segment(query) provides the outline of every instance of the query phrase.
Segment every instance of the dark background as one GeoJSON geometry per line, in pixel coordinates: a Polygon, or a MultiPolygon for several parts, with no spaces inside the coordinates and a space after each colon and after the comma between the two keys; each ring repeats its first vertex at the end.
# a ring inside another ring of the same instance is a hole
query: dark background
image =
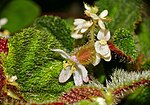
{"type": "MultiPolygon", "coordinates": [[[[41,13],[42,11],[41,15],[46,15],[44,14],[51,15],[56,15],[62,17],[81,17],[79,16],[83,15],[83,11],[84,7],[83,6],[83,2],[93,5],[91,4],[94,4],[95,1],[98,1],[96,0],[30,0],[36,3],[41,9],[41,13]]],[[[4,8],[4,7],[12,0],[0,0],[0,13],[4,8]]],[[[150,8],[150,0],[143,0],[147,6],[148,5],[150,8]]],[[[149,13],[150,15],[150,12],[149,13]]]]}

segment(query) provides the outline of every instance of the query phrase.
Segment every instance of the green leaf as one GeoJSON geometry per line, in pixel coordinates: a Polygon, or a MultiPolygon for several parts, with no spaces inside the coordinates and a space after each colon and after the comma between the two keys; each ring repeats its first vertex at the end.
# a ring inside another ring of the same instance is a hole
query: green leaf
{"type": "Polygon", "coordinates": [[[114,0],[116,1],[112,0],[98,0],[96,3],[98,7],[99,7],[101,11],[105,9],[107,9],[109,11],[109,15],[108,15],[112,20],[108,25],[109,28],[113,33],[116,29],[121,28],[125,28],[131,32],[133,32],[135,28],[135,23],[139,21],[140,19],[141,21],[140,11],[141,7],[140,9],[142,2],[141,4],[141,0],[114,0]]]}
{"type": "Polygon", "coordinates": [[[64,91],[73,86],[73,82],[66,81],[68,82],[61,84],[58,82],[58,78],[59,74],[62,69],[62,60],[59,54],[55,53],[50,50],[52,48],[59,48],[65,50],[65,47],[56,38],[53,34],[48,32],[45,30],[40,30],[33,28],[28,28],[21,31],[23,32],[18,33],[11,38],[10,38],[8,46],[9,46],[9,52],[6,58],[3,59],[3,66],[7,72],[11,75],[16,75],[18,79],[17,80],[21,88],[21,90],[27,100],[33,100],[37,102],[42,102],[45,100],[52,100],[57,99],[57,96],[64,91]]]}
{"type": "Polygon", "coordinates": [[[0,17],[4,17],[8,18],[8,23],[2,28],[5,28],[11,32],[12,33],[17,31],[31,24],[36,17],[40,14],[40,8],[33,2],[31,1],[33,0],[11,0],[11,2],[9,2],[3,10],[0,15],[0,17]]]}
{"type": "Polygon", "coordinates": [[[71,38],[71,31],[69,27],[67,25],[65,21],[58,17],[48,16],[44,16],[42,17],[41,17],[37,19],[36,20],[34,24],[34,26],[38,28],[38,29],[42,29],[47,31],[53,34],[56,38],[57,39],[58,39],[60,43],[61,43],[70,51],[71,51],[73,47],[72,47],[74,39],[73,41],[73,38],[71,38]]]}
{"type": "Polygon", "coordinates": [[[114,45],[118,47],[117,48],[123,52],[123,55],[124,53],[127,57],[131,58],[131,60],[135,61],[137,57],[137,51],[136,50],[134,41],[133,36],[130,32],[125,29],[121,28],[121,29],[116,30],[114,34],[113,41],[114,45]]]}

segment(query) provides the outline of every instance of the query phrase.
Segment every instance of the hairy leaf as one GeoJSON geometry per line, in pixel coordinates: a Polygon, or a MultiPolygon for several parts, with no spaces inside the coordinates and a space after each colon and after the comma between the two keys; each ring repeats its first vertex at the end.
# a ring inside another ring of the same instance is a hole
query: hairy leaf
{"type": "Polygon", "coordinates": [[[56,39],[58,39],[60,43],[62,43],[67,49],[71,51],[73,47],[72,48],[73,40],[71,37],[71,31],[69,27],[67,25],[65,21],[58,17],[48,16],[44,16],[42,17],[41,17],[37,19],[36,20],[34,24],[34,26],[38,27],[37,28],[45,30],[53,34],[56,39]]]}
{"type": "Polygon", "coordinates": [[[127,57],[131,58],[132,61],[135,61],[137,56],[137,51],[136,50],[134,41],[133,36],[130,32],[125,29],[121,28],[121,29],[116,30],[114,34],[113,41],[114,45],[116,45],[119,50],[123,52],[123,55],[124,53],[127,57]]]}
{"type": "Polygon", "coordinates": [[[31,100],[39,101],[42,102],[42,101],[52,99],[50,100],[56,99],[56,98],[60,93],[73,86],[73,82],[68,82],[65,84],[60,84],[58,81],[58,77],[60,72],[62,68],[62,59],[60,59],[60,55],[53,52],[50,49],[55,47],[56,48],[64,49],[63,45],[56,38],[54,35],[44,30],[40,30],[33,28],[27,28],[29,29],[24,29],[23,32],[18,33],[11,38],[8,45],[9,47],[9,52],[7,57],[3,59],[3,66],[8,73],[12,75],[17,75],[18,80],[16,81],[19,83],[21,87],[21,91],[22,91],[26,99],[31,100]]]}

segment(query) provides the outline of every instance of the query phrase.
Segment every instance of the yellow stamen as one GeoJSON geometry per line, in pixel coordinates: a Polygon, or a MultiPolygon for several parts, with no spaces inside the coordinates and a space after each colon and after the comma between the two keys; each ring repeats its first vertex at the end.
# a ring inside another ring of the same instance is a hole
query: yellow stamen
{"type": "Polygon", "coordinates": [[[67,66],[70,66],[68,65],[70,64],[65,61],[63,61],[63,67],[65,70],[67,66]]]}
{"type": "Polygon", "coordinates": [[[104,46],[105,45],[108,43],[104,40],[100,40],[99,43],[104,46]]]}

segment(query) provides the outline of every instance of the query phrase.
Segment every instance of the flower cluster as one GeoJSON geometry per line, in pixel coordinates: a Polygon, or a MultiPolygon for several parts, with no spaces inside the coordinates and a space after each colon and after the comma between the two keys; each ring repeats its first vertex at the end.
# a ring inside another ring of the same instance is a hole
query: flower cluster
{"type": "Polygon", "coordinates": [[[97,15],[98,11],[98,9],[96,6],[92,7],[86,4],[84,4],[85,10],[85,15],[89,17],[88,20],[82,19],[75,19],[74,22],[74,29],[71,35],[73,39],[79,39],[84,38],[83,36],[85,35],[89,37],[89,43],[88,41],[90,47],[87,47],[87,44],[86,44],[82,46],[70,56],[62,50],[58,49],[52,49],[52,51],[58,52],[63,57],[67,59],[67,63],[65,60],[64,63],[63,69],[61,72],[59,78],[59,82],[63,83],[67,81],[71,76],[73,74],[74,81],[76,86],[79,86],[83,84],[83,82],[87,82],[89,81],[88,76],[88,72],[85,67],[84,65],[90,64],[90,63],[94,65],[94,66],[98,65],[102,57],[105,61],[110,61],[111,59],[111,52],[107,43],[108,40],[109,42],[110,36],[110,31],[106,29],[105,22],[110,19],[107,18],[108,12],[107,10],[102,11],[99,15],[97,15]],[[97,29],[99,29],[97,33],[96,32],[97,29]],[[97,36],[97,37],[94,36],[97,34],[97,36]],[[90,34],[90,38],[89,36],[90,34]]]}

